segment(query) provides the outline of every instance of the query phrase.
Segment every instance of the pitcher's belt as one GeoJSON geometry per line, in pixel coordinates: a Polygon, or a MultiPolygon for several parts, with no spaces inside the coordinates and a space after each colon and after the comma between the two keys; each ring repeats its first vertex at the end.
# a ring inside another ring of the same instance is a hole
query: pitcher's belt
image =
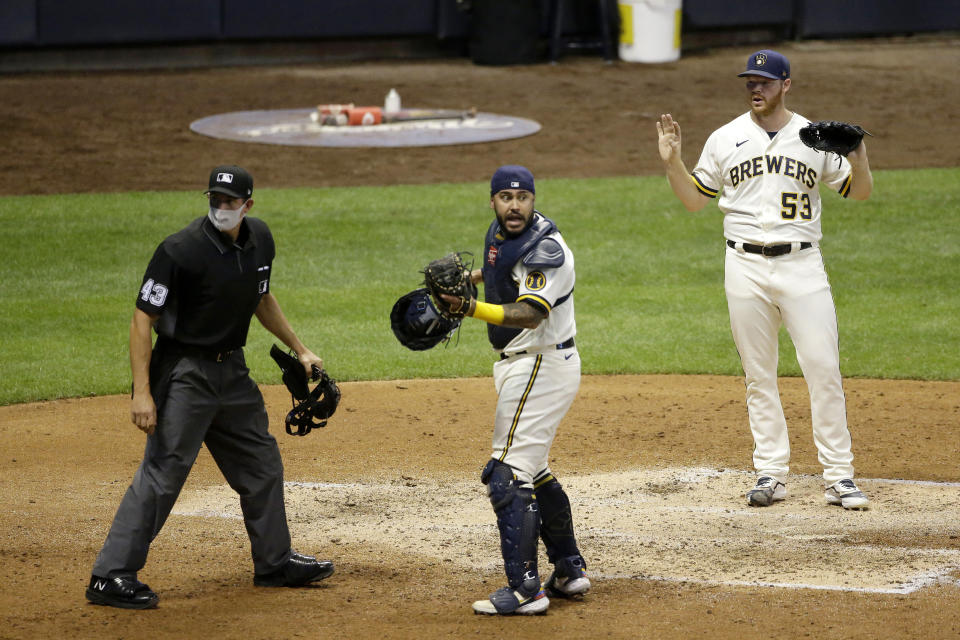
{"type": "Polygon", "coordinates": [[[561,350],[571,348],[575,346],[575,338],[571,338],[563,342],[543,349],[537,349],[529,351],[525,350],[508,354],[501,352],[500,359],[503,360],[513,356],[522,355],[530,353],[538,353],[554,349],[561,350]]]}
{"type": "MultiPolygon", "coordinates": [[[[745,243],[737,243],[728,239],[726,243],[728,247],[738,249],[738,244],[745,251],[749,253],[758,254],[769,257],[773,257],[791,253],[793,249],[793,243],[789,243],[772,245],[757,245],[745,243]]],[[[810,242],[800,242],[798,251],[810,248],[814,245],[810,242]]]]}

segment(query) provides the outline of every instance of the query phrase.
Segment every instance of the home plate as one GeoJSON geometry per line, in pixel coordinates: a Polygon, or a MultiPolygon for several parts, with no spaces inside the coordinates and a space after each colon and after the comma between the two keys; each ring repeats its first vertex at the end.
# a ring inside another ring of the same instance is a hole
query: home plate
{"type": "MultiPolygon", "coordinates": [[[[560,478],[571,500],[578,541],[593,578],[627,578],[701,583],[896,593],[906,593],[942,581],[956,582],[951,575],[960,568],[960,549],[956,546],[926,546],[956,534],[960,515],[960,483],[910,482],[879,479],[856,479],[871,500],[869,511],[849,511],[825,503],[821,477],[790,476],[787,499],[766,508],[748,508],[744,495],[755,479],[751,472],[690,468],[666,468],[568,476],[560,478]]],[[[334,539],[342,544],[358,543],[423,556],[471,570],[497,571],[501,564],[495,519],[483,486],[476,482],[445,482],[405,479],[387,483],[286,483],[287,514],[299,544],[320,548],[334,539]]],[[[226,484],[182,494],[174,514],[202,517],[240,518],[238,498],[226,484]]]]}

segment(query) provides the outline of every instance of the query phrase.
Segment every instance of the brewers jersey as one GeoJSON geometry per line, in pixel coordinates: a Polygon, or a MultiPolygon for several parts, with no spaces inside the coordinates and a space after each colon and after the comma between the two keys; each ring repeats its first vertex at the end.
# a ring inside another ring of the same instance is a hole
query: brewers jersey
{"type": "Polygon", "coordinates": [[[511,272],[512,277],[519,287],[519,295],[516,301],[526,301],[542,309],[548,314],[536,329],[523,329],[504,349],[505,354],[551,346],[561,343],[573,337],[576,333],[573,293],[575,281],[574,259],[573,255],[560,234],[556,232],[546,237],[556,242],[562,250],[564,255],[563,264],[554,268],[527,265],[523,260],[517,261],[511,272]]]}
{"type": "Polygon", "coordinates": [[[851,168],[846,158],[814,150],[800,142],[798,131],[810,121],[795,112],[784,127],[772,137],[753,120],[749,111],[712,133],[706,142],[698,163],[692,174],[698,191],[711,198],[719,197],[718,206],[724,213],[724,235],[729,241],[768,245],[793,242],[818,242],[821,237],[821,202],[818,184],[823,183],[846,197],[849,191],[851,168]]]}

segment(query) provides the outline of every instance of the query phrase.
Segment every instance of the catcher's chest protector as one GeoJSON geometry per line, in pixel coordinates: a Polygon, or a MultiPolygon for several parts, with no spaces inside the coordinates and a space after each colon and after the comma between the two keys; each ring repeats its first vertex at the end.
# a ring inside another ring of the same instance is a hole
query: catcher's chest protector
{"type": "MultiPolygon", "coordinates": [[[[557,230],[556,225],[549,219],[535,211],[535,219],[525,232],[514,238],[506,238],[502,235],[498,221],[494,220],[486,234],[483,272],[485,301],[494,304],[508,304],[516,301],[519,293],[519,287],[513,280],[511,275],[514,265],[530,251],[544,238],[557,230]]],[[[523,330],[521,329],[488,324],[488,338],[495,349],[502,349],[523,330]]]]}

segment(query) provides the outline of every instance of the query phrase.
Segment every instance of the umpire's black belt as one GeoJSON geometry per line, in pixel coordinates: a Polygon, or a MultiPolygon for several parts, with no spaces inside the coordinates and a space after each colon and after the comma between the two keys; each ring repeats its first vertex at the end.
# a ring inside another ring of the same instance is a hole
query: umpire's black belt
{"type": "MultiPolygon", "coordinates": [[[[556,350],[561,350],[571,348],[575,346],[575,340],[573,337],[561,343],[555,345],[556,350]]],[[[513,356],[526,354],[528,352],[525,350],[523,351],[516,352],[509,354],[501,352],[500,359],[503,360],[513,356]]]]}
{"type": "Polygon", "coordinates": [[[176,356],[181,356],[185,355],[218,362],[222,362],[239,349],[233,349],[220,351],[210,348],[186,344],[171,340],[158,340],[158,347],[164,354],[168,354],[176,356]]]}
{"type": "MultiPolygon", "coordinates": [[[[769,257],[773,257],[791,253],[793,247],[792,243],[772,245],[758,245],[743,243],[741,245],[743,250],[749,253],[758,254],[769,257]]],[[[810,242],[799,242],[799,250],[809,249],[814,245],[810,242]]],[[[728,247],[736,249],[738,244],[741,244],[728,239],[726,243],[728,247]]]]}

